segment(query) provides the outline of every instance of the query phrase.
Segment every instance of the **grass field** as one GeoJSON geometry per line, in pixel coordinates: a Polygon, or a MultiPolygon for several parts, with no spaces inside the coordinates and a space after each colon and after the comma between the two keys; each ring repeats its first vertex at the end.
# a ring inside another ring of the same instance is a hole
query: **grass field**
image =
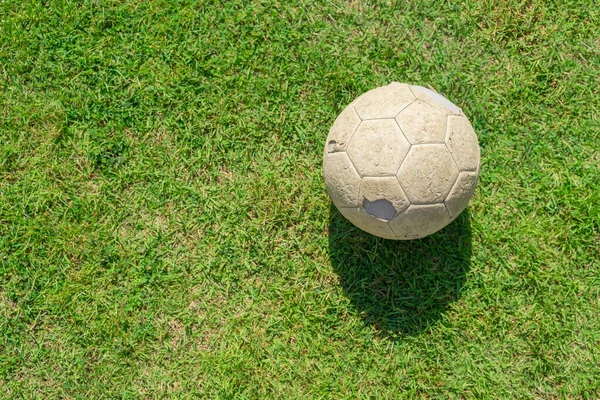
{"type": "Polygon", "coordinates": [[[0,397],[8,399],[192,398],[600,398],[600,7],[594,0],[471,0],[454,4],[444,1],[101,1],[5,1],[0,1],[0,397]],[[321,176],[322,146],[336,115],[359,94],[393,80],[432,86],[462,107],[478,132],[482,153],[481,178],[474,198],[459,220],[429,238],[411,242],[389,242],[354,229],[330,204],[321,176]]]}

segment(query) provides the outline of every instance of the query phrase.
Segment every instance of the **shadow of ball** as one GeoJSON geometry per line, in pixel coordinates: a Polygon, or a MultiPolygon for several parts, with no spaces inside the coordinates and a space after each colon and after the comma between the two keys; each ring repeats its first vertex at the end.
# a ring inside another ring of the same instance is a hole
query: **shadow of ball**
{"type": "Polygon", "coordinates": [[[470,217],[468,209],[464,211],[451,223],[443,229],[425,238],[411,241],[391,241],[373,236],[357,228],[339,213],[335,206],[331,203],[329,226],[329,255],[333,269],[339,276],[342,288],[363,321],[374,328],[379,335],[396,338],[406,335],[417,335],[439,320],[452,302],[457,300],[466,278],[471,259],[471,238],[470,217]]]}

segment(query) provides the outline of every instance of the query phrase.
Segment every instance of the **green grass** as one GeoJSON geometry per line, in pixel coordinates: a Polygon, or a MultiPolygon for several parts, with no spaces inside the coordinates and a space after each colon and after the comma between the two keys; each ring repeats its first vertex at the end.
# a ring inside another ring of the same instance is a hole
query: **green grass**
{"type": "Polygon", "coordinates": [[[1,1],[0,9],[0,398],[348,398],[600,398],[600,7],[591,0],[469,0],[460,5],[441,1],[80,1],[1,1]],[[322,147],[330,125],[346,104],[365,91],[393,80],[432,86],[462,107],[478,133],[483,154],[480,183],[467,211],[453,224],[429,238],[408,243],[379,240],[352,227],[330,205],[321,176],[322,147]]]}

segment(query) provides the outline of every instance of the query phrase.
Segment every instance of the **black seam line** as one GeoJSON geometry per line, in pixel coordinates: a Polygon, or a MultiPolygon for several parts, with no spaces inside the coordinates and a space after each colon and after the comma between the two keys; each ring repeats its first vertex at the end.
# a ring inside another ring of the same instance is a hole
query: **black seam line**
{"type": "Polygon", "coordinates": [[[352,108],[354,112],[359,118],[360,122],[359,123],[353,131],[348,140],[348,143],[346,147],[347,148],[350,143],[356,132],[360,126],[362,124],[363,120],[360,116],[356,110],[354,106],[352,108]]]}
{"type": "MultiPolygon", "coordinates": [[[[405,198],[409,203],[410,204],[412,204],[408,198],[408,197],[406,194],[406,192],[397,176],[398,173],[394,176],[399,186],[401,191],[405,198]]],[[[405,209],[407,209],[411,206],[409,205],[410,206],[405,209]]]]}
{"type": "Polygon", "coordinates": [[[394,235],[395,236],[399,239],[401,239],[401,236],[397,234],[390,223],[391,222],[397,218],[406,211],[406,210],[396,216],[391,220],[387,223],[390,229],[394,235]]]}
{"type": "Polygon", "coordinates": [[[414,85],[408,85],[408,87],[411,92],[415,98],[416,100],[420,100],[419,99],[416,95],[414,91],[412,90],[412,86],[414,85]]]}
{"type": "Polygon", "coordinates": [[[443,145],[446,143],[444,142],[431,142],[429,143],[416,143],[411,145],[414,146],[418,146],[435,145],[443,145]]]}
{"type": "Polygon", "coordinates": [[[352,107],[354,111],[361,121],[361,122],[365,120],[367,119],[363,119],[356,109],[356,108],[353,104],[352,107]]]}
{"type": "MultiPolygon", "coordinates": [[[[413,145],[408,139],[402,130],[402,129],[394,117],[394,121],[398,127],[402,135],[406,140],[409,145],[409,147],[405,154],[404,155],[396,171],[394,176],[396,176],[399,172],[399,170],[404,162],[413,145]]],[[[411,103],[409,105],[413,103],[411,101],[411,103]]],[[[399,112],[398,115],[400,114],[399,112]]]]}
{"type": "Polygon", "coordinates": [[[444,200],[444,203],[443,203],[446,210],[449,218],[451,219],[453,218],[444,200]]]}
{"type": "Polygon", "coordinates": [[[433,205],[444,204],[445,200],[441,201],[435,202],[417,203],[413,204],[412,201],[410,205],[413,206],[429,206],[433,205]]]}
{"type": "Polygon", "coordinates": [[[448,152],[450,154],[454,164],[455,164],[455,166],[459,172],[460,174],[461,170],[457,163],[451,150],[448,148],[447,143],[444,143],[444,145],[448,152]]]}
{"type": "MultiPolygon", "coordinates": [[[[399,129],[402,135],[409,145],[409,152],[412,145],[411,141],[408,139],[406,135],[403,131],[396,119],[395,118],[393,119],[395,123],[399,129]]],[[[408,151],[407,152],[408,154],[408,151]]]]}
{"type": "Polygon", "coordinates": [[[417,101],[418,101],[418,99],[411,90],[411,92],[415,98],[414,100],[413,100],[409,103],[404,106],[393,118],[395,120],[404,110],[417,101]]]}
{"type": "MultiPolygon", "coordinates": [[[[362,123],[363,121],[360,116],[356,110],[354,106],[352,106],[352,108],[354,112],[359,118],[360,122],[359,123],[353,131],[346,145],[346,149],[347,149],[350,143],[356,132],[362,123]]],[[[351,161],[352,163],[352,160],[351,161]]],[[[356,170],[356,167],[355,168],[356,170]]]]}
{"type": "Polygon", "coordinates": [[[358,114],[361,121],[366,121],[383,120],[394,119],[398,117],[402,112],[403,111],[411,105],[416,102],[420,100],[416,99],[408,103],[400,109],[400,111],[392,117],[388,117],[382,118],[378,117],[372,118],[362,118],[358,112],[356,113],[358,114]]]}
{"type": "MultiPolygon", "coordinates": [[[[361,181],[363,177],[356,166],[353,162],[347,151],[348,148],[352,139],[363,121],[357,111],[354,105],[352,107],[355,113],[359,118],[361,122],[359,123],[348,140],[348,142],[346,145],[346,150],[342,151],[347,154],[346,155],[348,159],[353,167],[356,173],[358,174],[361,181]]],[[[358,195],[359,196],[360,194],[360,189],[358,195]]],[[[359,190],[360,188],[360,182],[359,184],[359,190]]]]}
{"type": "Polygon", "coordinates": [[[402,165],[405,161],[408,154],[412,148],[412,143],[411,145],[409,141],[409,147],[405,154],[404,155],[394,175],[395,176],[397,176],[402,165]]]}
{"type": "Polygon", "coordinates": [[[448,193],[445,197],[443,201],[445,205],[445,203],[448,198],[448,197],[453,190],[458,184],[459,180],[459,178],[462,172],[468,172],[466,171],[460,171],[459,169],[459,172],[457,176],[453,185],[448,193]]]}

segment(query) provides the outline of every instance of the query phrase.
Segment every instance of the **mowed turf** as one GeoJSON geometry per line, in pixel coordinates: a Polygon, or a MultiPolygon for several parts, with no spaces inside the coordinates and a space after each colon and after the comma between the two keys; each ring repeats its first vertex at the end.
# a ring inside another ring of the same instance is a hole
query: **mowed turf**
{"type": "Polygon", "coordinates": [[[438,1],[30,1],[3,0],[0,9],[0,397],[53,399],[150,398],[600,398],[600,7],[593,1],[485,0],[454,3],[438,1]],[[360,93],[392,81],[432,86],[463,108],[479,135],[482,154],[481,176],[475,196],[459,220],[429,238],[411,242],[389,242],[354,229],[330,204],[321,175],[322,149],[327,132],[339,112],[360,93]]]}

